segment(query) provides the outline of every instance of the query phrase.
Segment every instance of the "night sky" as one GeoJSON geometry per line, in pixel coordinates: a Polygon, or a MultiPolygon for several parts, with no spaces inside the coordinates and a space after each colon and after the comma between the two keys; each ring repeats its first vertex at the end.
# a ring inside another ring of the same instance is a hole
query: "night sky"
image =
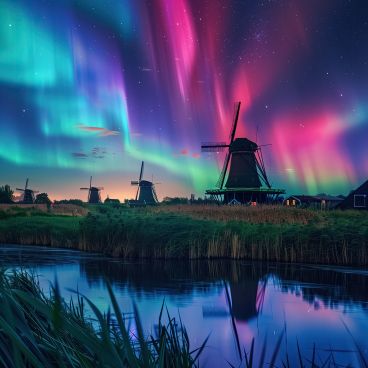
{"type": "Polygon", "coordinates": [[[275,188],[284,188],[290,193],[315,193],[346,194],[368,178],[368,8],[366,1],[330,0],[94,0],[0,0],[0,185],[22,186],[28,176],[32,188],[48,192],[52,199],[87,197],[78,187],[88,185],[90,174],[96,186],[105,186],[101,197],[132,198],[136,189],[129,184],[138,177],[141,159],[146,163],[144,178],[160,183],[156,188],[159,197],[203,195],[205,189],[214,187],[222,167],[224,153],[200,153],[200,144],[205,141],[227,141],[232,123],[234,103],[240,100],[242,104],[237,136],[245,136],[261,144],[272,144],[262,149],[270,181],[275,188]]]}

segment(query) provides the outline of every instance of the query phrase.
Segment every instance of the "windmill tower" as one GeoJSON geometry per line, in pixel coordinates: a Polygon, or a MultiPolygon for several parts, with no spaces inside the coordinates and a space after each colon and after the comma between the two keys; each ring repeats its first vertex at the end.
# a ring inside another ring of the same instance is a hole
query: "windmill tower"
{"type": "Polygon", "coordinates": [[[90,183],[89,188],[85,187],[79,189],[82,190],[88,190],[88,203],[93,204],[97,204],[101,203],[101,200],[100,191],[105,189],[102,187],[96,187],[92,186],[92,175],[90,178],[90,183]]]}
{"type": "Polygon", "coordinates": [[[135,200],[134,202],[130,202],[131,205],[154,205],[158,203],[158,201],[154,185],[152,181],[143,180],[144,165],[144,161],[142,161],[139,178],[138,180],[131,181],[131,185],[137,186],[137,190],[135,200]]]}
{"type": "Polygon", "coordinates": [[[16,188],[17,191],[22,192],[23,192],[22,199],[20,202],[24,204],[33,204],[35,200],[35,198],[34,194],[40,193],[38,192],[40,191],[35,191],[31,189],[28,188],[29,179],[27,177],[25,187],[24,189],[16,188]]]}
{"type": "Polygon", "coordinates": [[[281,189],[272,189],[267,176],[260,146],[256,143],[246,138],[235,138],[240,109],[240,101],[236,105],[234,117],[228,145],[224,142],[212,143],[205,143],[201,145],[202,152],[217,152],[227,150],[223,168],[217,183],[217,189],[206,190],[206,194],[211,195],[227,204],[230,203],[265,203],[271,201],[280,194],[286,193],[281,189]],[[228,169],[230,163],[230,168],[228,169]]]}

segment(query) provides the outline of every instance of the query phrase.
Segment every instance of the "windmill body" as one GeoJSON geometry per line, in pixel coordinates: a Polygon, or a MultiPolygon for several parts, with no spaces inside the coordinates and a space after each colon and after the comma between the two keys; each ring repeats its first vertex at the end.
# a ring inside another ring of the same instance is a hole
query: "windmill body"
{"type": "Polygon", "coordinates": [[[131,185],[137,186],[137,190],[135,200],[129,201],[129,205],[133,207],[135,206],[156,205],[158,201],[154,183],[150,181],[144,180],[143,179],[144,166],[144,162],[142,161],[139,179],[137,180],[131,181],[131,185]]]}
{"type": "Polygon", "coordinates": [[[21,203],[24,204],[33,204],[35,201],[35,194],[39,193],[39,191],[36,191],[28,188],[29,179],[27,177],[25,187],[24,189],[16,188],[16,190],[23,193],[21,203]]]}
{"type": "Polygon", "coordinates": [[[257,169],[257,163],[255,153],[258,148],[257,144],[245,138],[237,138],[230,144],[229,149],[231,156],[231,163],[228,177],[225,186],[227,188],[259,188],[262,186],[257,169]]]}
{"type": "Polygon", "coordinates": [[[234,204],[267,203],[275,200],[279,194],[285,193],[284,189],[277,189],[271,188],[265,169],[261,148],[258,144],[244,137],[240,138],[235,138],[240,109],[240,101],[236,106],[233,124],[231,131],[229,143],[206,143],[201,146],[203,152],[215,152],[227,150],[223,168],[218,181],[216,189],[211,189],[205,190],[207,194],[226,204],[234,204]]]}

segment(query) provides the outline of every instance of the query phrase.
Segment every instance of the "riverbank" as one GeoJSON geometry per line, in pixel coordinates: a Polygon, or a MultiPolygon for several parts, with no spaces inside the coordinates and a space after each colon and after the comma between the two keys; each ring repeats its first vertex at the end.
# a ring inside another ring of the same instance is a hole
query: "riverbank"
{"type": "Polygon", "coordinates": [[[200,259],[225,258],[285,262],[317,263],[350,266],[368,266],[368,222],[366,213],[357,211],[332,211],[324,212],[275,206],[265,206],[256,208],[242,207],[188,206],[162,206],[154,208],[138,208],[134,209],[122,207],[114,208],[103,206],[92,207],[85,217],[67,216],[59,216],[35,211],[20,215],[0,215],[0,242],[7,243],[46,245],[98,252],[115,257],[128,258],[169,258],[200,259]]]}

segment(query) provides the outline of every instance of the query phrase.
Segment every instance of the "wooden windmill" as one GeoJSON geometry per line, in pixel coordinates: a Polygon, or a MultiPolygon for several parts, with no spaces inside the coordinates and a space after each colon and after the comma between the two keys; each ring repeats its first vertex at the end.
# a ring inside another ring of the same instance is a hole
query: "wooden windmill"
{"type": "Polygon", "coordinates": [[[201,145],[202,152],[217,152],[227,150],[225,158],[224,165],[217,183],[217,189],[207,190],[206,194],[214,196],[226,203],[247,203],[268,202],[278,195],[285,192],[283,189],[272,189],[266,173],[261,148],[258,144],[246,138],[235,138],[238,122],[241,102],[237,102],[232,127],[230,132],[229,143],[222,142],[210,143],[205,143],[201,145]]]}
{"type": "Polygon", "coordinates": [[[26,204],[33,204],[35,201],[35,194],[39,193],[39,191],[31,190],[33,189],[28,188],[29,179],[27,177],[26,182],[24,189],[16,188],[16,190],[23,193],[21,203],[26,204]]]}
{"type": "Polygon", "coordinates": [[[92,175],[90,178],[90,183],[89,187],[84,187],[79,189],[82,190],[88,190],[88,203],[92,204],[96,204],[101,203],[101,200],[100,191],[105,189],[102,187],[96,187],[92,186],[92,175]]]}
{"type": "Polygon", "coordinates": [[[137,186],[137,190],[135,198],[135,201],[130,201],[130,205],[134,206],[135,205],[154,205],[158,203],[158,201],[155,189],[154,183],[150,181],[144,180],[143,179],[144,165],[144,161],[142,161],[141,166],[139,178],[138,180],[132,180],[130,185],[137,186]]]}

